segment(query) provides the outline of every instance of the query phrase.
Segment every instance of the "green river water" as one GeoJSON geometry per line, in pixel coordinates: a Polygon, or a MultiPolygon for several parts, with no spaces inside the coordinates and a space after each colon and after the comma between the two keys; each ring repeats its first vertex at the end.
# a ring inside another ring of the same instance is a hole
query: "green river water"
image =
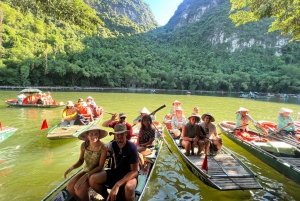
{"type": "MultiPolygon", "coordinates": [[[[60,121],[63,107],[46,109],[38,108],[22,108],[6,107],[4,100],[16,98],[17,91],[8,91],[2,90],[0,94],[0,120],[3,126],[12,126],[19,129],[16,133],[0,144],[0,201],[13,201],[40,200],[64,180],[63,173],[79,158],[79,148],[81,141],[73,139],[51,141],[46,138],[47,130],[40,132],[40,128],[44,119],[46,119],[50,128],[60,121]]],[[[178,153],[172,148],[174,155],[164,146],[143,200],[220,200],[228,201],[253,200],[300,200],[298,193],[300,186],[285,177],[222,135],[225,146],[229,148],[249,167],[257,174],[257,179],[265,189],[249,191],[232,191],[224,192],[216,190],[205,185],[194,176],[183,163],[178,153]]],[[[292,117],[300,122],[300,107],[299,100],[291,101],[274,100],[266,101],[239,98],[226,95],[213,96],[201,94],[195,95],[150,94],[130,93],[88,92],[50,92],[55,100],[65,102],[69,100],[76,102],[78,98],[85,98],[91,95],[99,106],[103,107],[106,112],[119,112],[123,111],[127,113],[127,119],[131,124],[140,109],[145,105],[150,112],[164,104],[167,106],[156,114],[158,120],[162,120],[164,115],[170,111],[171,104],[175,99],[180,101],[187,117],[197,105],[200,109],[200,113],[211,112],[215,118],[217,123],[223,120],[235,120],[235,112],[240,106],[251,110],[250,115],[256,120],[267,120],[276,122],[278,111],[283,107],[293,109],[292,117]]],[[[105,120],[110,118],[110,114],[105,114],[99,125],[105,120]]],[[[102,140],[106,142],[111,141],[111,136],[102,140]]]]}

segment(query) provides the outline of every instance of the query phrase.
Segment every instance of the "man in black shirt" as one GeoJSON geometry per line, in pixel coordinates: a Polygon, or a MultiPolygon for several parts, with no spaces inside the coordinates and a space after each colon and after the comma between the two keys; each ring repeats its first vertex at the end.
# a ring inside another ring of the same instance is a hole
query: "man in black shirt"
{"type": "Polygon", "coordinates": [[[109,200],[113,201],[117,199],[117,195],[119,191],[120,187],[124,188],[124,194],[125,200],[134,200],[135,194],[135,189],[137,184],[138,170],[138,165],[139,163],[137,149],[134,143],[130,141],[126,140],[126,135],[129,134],[125,124],[117,124],[114,128],[114,132],[110,132],[115,135],[115,139],[112,143],[112,146],[116,165],[114,169],[103,171],[92,175],[89,181],[91,186],[95,191],[99,193],[105,198],[109,195],[109,200]],[[110,194],[108,194],[104,186],[108,186],[111,190],[110,194]]]}

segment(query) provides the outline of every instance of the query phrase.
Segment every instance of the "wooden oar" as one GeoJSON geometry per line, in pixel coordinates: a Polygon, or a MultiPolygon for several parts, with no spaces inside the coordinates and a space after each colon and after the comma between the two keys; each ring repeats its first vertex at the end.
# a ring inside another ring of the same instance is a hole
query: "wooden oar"
{"type": "Polygon", "coordinates": [[[275,134],[279,137],[282,138],[282,136],[279,136],[275,133],[278,133],[286,128],[290,126],[289,124],[287,125],[282,128],[278,130],[276,130],[268,134],[269,135],[275,134]]]}
{"type": "Polygon", "coordinates": [[[108,114],[115,115],[113,113],[107,112],[105,111],[103,112],[108,114]]]}

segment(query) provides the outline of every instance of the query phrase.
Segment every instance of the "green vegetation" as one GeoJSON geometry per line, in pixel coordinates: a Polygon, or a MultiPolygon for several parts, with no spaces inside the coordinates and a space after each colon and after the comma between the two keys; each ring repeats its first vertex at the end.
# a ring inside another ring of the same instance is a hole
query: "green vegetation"
{"type": "Polygon", "coordinates": [[[299,16],[300,8],[300,0],[271,0],[273,1],[267,0],[229,0],[232,4],[231,11],[234,13],[230,16],[233,21],[238,25],[244,24],[251,21],[258,21],[265,18],[272,18],[273,22],[270,25],[269,31],[274,31],[279,30],[282,34],[287,35],[292,34],[292,40],[300,40],[300,29],[299,25],[300,15],[299,16]]]}
{"type": "MultiPolygon", "coordinates": [[[[143,1],[139,0],[130,1],[126,0],[86,0],[93,8],[97,8],[97,14],[104,23],[103,27],[98,27],[97,32],[92,35],[72,23],[61,21],[55,18],[51,18],[45,23],[43,17],[34,15],[30,12],[25,15],[2,2],[3,17],[2,34],[2,57],[0,61],[0,85],[71,86],[126,87],[139,87],[173,89],[194,90],[250,91],[300,93],[300,42],[291,42],[281,48],[280,56],[274,56],[279,48],[274,48],[278,40],[278,32],[267,33],[270,20],[264,20],[258,23],[253,22],[236,27],[228,17],[230,3],[224,0],[218,0],[218,5],[210,12],[205,13],[200,20],[175,29],[176,25],[176,19],[180,13],[176,13],[167,26],[157,28],[157,24],[153,20],[151,12],[143,12],[149,10],[146,4],[138,5],[143,1]],[[114,11],[117,6],[135,10],[137,16],[135,21],[114,11]],[[239,46],[234,47],[232,41],[237,39],[239,46]],[[254,44],[250,46],[248,42],[253,40],[254,44]]],[[[196,0],[183,1],[190,3],[196,0]]],[[[191,9],[190,13],[197,12],[191,9]]]]}

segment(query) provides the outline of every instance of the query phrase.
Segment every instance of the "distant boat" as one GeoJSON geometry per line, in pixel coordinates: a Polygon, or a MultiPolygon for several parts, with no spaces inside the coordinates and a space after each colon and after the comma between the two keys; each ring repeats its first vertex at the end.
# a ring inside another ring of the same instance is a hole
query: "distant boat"
{"type": "Polygon", "coordinates": [[[151,94],[156,93],[156,90],[155,89],[151,89],[150,92],[151,94]]]}
{"type": "Polygon", "coordinates": [[[186,94],[189,95],[192,93],[190,91],[186,91],[186,94]]]}

